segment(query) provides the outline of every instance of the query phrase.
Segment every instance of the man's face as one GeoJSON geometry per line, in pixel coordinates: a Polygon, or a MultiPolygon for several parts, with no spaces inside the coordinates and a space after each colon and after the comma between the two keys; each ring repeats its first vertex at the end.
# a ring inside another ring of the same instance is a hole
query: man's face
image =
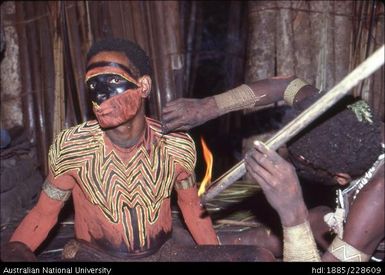
{"type": "Polygon", "coordinates": [[[141,107],[142,97],[140,86],[134,76],[133,70],[136,70],[130,64],[127,57],[123,53],[117,52],[101,52],[91,58],[87,66],[86,79],[86,83],[93,106],[93,110],[101,127],[106,128],[115,127],[132,119],[137,114],[141,107]]]}
{"type": "Polygon", "coordinates": [[[117,95],[122,94],[128,90],[133,90],[138,88],[138,86],[120,75],[121,74],[110,73],[96,75],[92,77],[87,80],[87,86],[89,90],[89,94],[92,101],[100,105],[107,100],[112,97],[117,95]]]}

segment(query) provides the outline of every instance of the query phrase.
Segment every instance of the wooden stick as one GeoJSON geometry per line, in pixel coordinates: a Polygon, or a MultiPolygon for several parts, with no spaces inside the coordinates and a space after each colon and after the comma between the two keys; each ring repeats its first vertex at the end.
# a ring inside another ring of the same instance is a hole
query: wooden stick
{"type": "MultiPolygon", "coordinates": [[[[380,48],[362,63],[329,91],[278,132],[265,143],[269,148],[275,150],[288,141],[302,130],[331,107],[350,91],[350,89],[359,83],[363,79],[369,76],[384,64],[384,49],[385,45],[380,48]]],[[[213,183],[206,193],[201,197],[202,204],[205,204],[211,200],[245,174],[246,170],[244,160],[242,160],[215,181],[213,183]]]]}
{"type": "Polygon", "coordinates": [[[231,225],[244,226],[251,227],[255,228],[263,226],[260,223],[252,222],[239,221],[235,220],[225,219],[221,219],[214,222],[221,225],[231,225]]]}

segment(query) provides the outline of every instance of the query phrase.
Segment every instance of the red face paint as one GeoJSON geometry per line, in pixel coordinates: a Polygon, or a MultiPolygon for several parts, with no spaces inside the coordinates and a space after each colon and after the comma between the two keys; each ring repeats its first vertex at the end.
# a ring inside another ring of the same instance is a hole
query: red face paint
{"type": "Polygon", "coordinates": [[[138,89],[136,90],[128,90],[121,94],[116,95],[103,102],[100,106],[94,104],[93,109],[99,123],[102,128],[108,128],[115,127],[132,119],[138,112],[141,106],[141,97],[140,90],[138,89]]]}

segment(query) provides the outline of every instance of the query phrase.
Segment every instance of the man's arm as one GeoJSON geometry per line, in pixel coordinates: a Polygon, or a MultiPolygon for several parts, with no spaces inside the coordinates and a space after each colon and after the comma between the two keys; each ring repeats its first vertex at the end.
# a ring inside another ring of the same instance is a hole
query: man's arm
{"type": "Polygon", "coordinates": [[[370,256],[372,255],[380,242],[384,237],[384,217],[384,166],[377,172],[374,178],[361,190],[350,209],[345,226],[342,240],[335,240],[324,254],[322,258],[323,261],[368,261],[370,256]]]}
{"type": "Polygon", "coordinates": [[[15,250],[9,249],[17,244],[20,246],[25,246],[22,250],[26,251],[30,250],[31,253],[36,250],[39,246],[46,238],[49,232],[56,223],[60,212],[72,189],[75,183],[74,179],[69,176],[61,176],[60,180],[61,184],[57,184],[55,185],[50,182],[49,177],[46,180],[43,185],[43,190],[40,195],[38,202],[34,207],[24,218],[11,237],[9,243],[2,247],[2,260],[6,261],[10,260],[11,262],[13,258],[23,257],[17,254],[21,253],[20,249],[15,250]]]}
{"type": "Polygon", "coordinates": [[[12,236],[10,241],[16,241],[21,242],[25,244],[34,252],[47,236],[52,227],[56,224],[58,215],[64,204],[62,201],[58,201],[51,199],[43,192],[42,192],[38,201],[36,205],[26,216],[22,221],[12,236]]]}
{"type": "Polygon", "coordinates": [[[320,257],[317,248],[308,220],[308,211],[304,202],[301,189],[297,175],[293,166],[281,157],[274,151],[269,149],[259,142],[257,142],[254,149],[247,154],[245,158],[246,168],[250,174],[258,183],[262,189],[269,203],[278,213],[283,227],[284,243],[284,261],[319,261],[320,257]]]}
{"type": "Polygon", "coordinates": [[[291,105],[314,93],[318,92],[318,90],[304,82],[293,76],[281,76],[260,80],[252,83],[244,84],[223,93],[201,99],[192,99],[182,98],[168,103],[162,110],[162,126],[165,133],[172,131],[185,131],[230,112],[258,106],[265,106],[283,100],[287,101],[291,105]]]}
{"type": "MultiPolygon", "coordinates": [[[[245,160],[247,169],[251,176],[258,182],[271,206],[277,211],[280,217],[284,231],[284,261],[316,261],[320,260],[311,229],[308,222],[308,211],[304,202],[300,185],[293,166],[280,157],[276,152],[265,147],[262,143],[258,142],[254,150],[247,154],[245,160]]],[[[362,189],[353,204],[349,212],[342,240],[337,237],[322,257],[322,261],[368,261],[379,243],[384,237],[384,180],[383,175],[385,167],[382,167],[370,183],[362,189]]]]}
{"type": "Polygon", "coordinates": [[[210,217],[204,208],[201,206],[199,197],[198,196],[198,191],[196,187],[195,182],[191,182],[194,177],[191,177],[179,183],[177,183],[176,190],[178,198],[177,201],[178,205],[180,208],[186,224],[193,238],[197,244],[202,245],[218,245],[219,243],[210,217]]]}

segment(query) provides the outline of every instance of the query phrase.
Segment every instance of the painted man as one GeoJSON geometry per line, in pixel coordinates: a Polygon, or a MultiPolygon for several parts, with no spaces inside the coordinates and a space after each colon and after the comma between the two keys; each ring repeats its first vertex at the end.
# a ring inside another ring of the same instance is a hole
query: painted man
{"type": "MultiPolygon", "coordinates": [[[[226,260],[223,249],[213,249],[220,246],[210,218],[201,204],[198,196],[194,174],[196,155],[194,142],[188,134],[182,133],[163,134],[159,122],[145,116],[144,103],[151,90],[151,61],[144,51],[136,44],[122,39],[106,39],[93,44],[87,56],[87,64],[85,80],[92,102],[96,120],[92,120],[62,131],[51,145],[49,153],[49,173],[37,204],[22,221],[2,251],[2,260],[33,260],[33,252],[39,247],[57,221],[59,213],[65,202],[72,195],[74,214],[75,239],[65,246],[63,256],[66,260],[95,261],[170,261],[226,260]],[[198,246],[187,249],[182,253],[175,253],[176,245],[170,238],[172,230],[171,195],[174,188],[177,194],[177,201],[187,227],[198,246]]],[[[248,260],[255,260],[260,256],[266,255],[272,259],[271,252],[255,249],[253,256],[247,255],[248,260]]],[[[229,248],[227,252],[250,253],[250,249],[229,248]]]]}
{"type": "MultiPolygon", "coordinates": [[[[384,140],[384,124],[372,116],[368,106],[360,100],[334,116],[328,112],[331,119],[325,116],[292,142],[288,144],[289,160],[285,159],[259,142],[245,157],[247,171],[260,185],[268,201],[279,214],[283,228],[284,242],[283,258],[287,261],[368,261],[384,237],[384,150],[381,144],[384,140]],[[338,206],[335,213],[330,213],[324,208],[318,208],[310,215],[303,198],[297,175],[311,181],[331,184],[350,185],[339,192],[338,206]],[[323,237],[328,230],[325,222],[336,232],[334,238],[330,246],[323,237]],[[328,250],[320,257],[314,239],[313,230],[320,243],[328,250]],[[312,220],[312,229],[308,223],[312,220]],[[321,216],[322,220],[315,218],[321,216]]],[[[173,130],[187,130],[226,113],[250,107],[267,105],[282,99],[299,111],[302,111],[322,95],[316,88],[296,77],[277,77],[242,85],[232,90],[211,97],[200,99],[179,99],[168,104],[163,110],[163,130],[167,132],[173,130]]]]}
{"type": "Polygon", "coordinates": [[[159,123],[144,115],[144,102],[151,90],[151,68],[150,61],[144,51],[135,44],[127,41],[115,39],[98,42],[90,49],[87,58],[86,84],[89,90],[97,120],[89,121],[61,132],[52,145],[49,152],[49,174],[43,186],[43,191],[37,204],[21,223],[11,238],[10,242],[21,242],[33,251],[37,249],[57,220],[58,213],[72,193],[75,211],[75,228],[76,238],[91,243],[112,254],[127,253],[133,256],[146,256],[159,249],[167,240],[171,232],[172,222],[170,204],[170,196],[174,186],[178,194],[178,202],[193,237],[198,244],[218,244],[209,216],[204,215],[204,209],[200,206],[194,179],[194,169],[196,158],[194,142],[188,135],[182,133],[167,135],[161,133],[159,123]]]}

